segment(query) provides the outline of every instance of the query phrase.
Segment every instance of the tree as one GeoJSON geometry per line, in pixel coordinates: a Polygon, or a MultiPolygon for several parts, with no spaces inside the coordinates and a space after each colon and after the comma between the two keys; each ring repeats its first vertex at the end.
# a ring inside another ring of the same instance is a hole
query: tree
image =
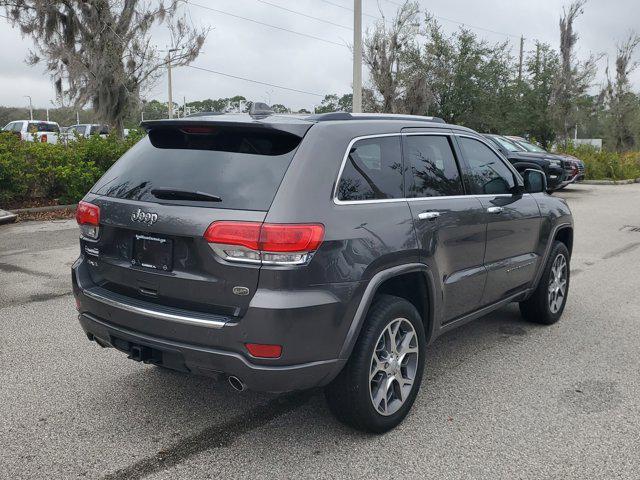
{"type": "Polygon", "coordinates": [[[629,150],[636,146],[637,142],[635,127],[640,117],[640,111],[638,98],[631,90],[629,76],[638,66],[637,62],[632,61],[633,53],[640,44],[640,36],[632,32],[627,39],[617,46],[615,81],[610,80],[607,66],[607,86],[605,92],[606,103],[608,107],[607,116],[607,138],[609,146],[618,151],[624,151],[629,150]]]}
{"type": "Polygon", "coordinates": [[[551,101],[553,109],[553,116],[558,137],[565,145],[570,137],[570,129],[576,124],[577,110],[578,99],[586,93],[592,82],[596,71],[596,59],[592,56],[584,62],[580,62],[575,59],[574,49],[579,37],[573,30],[574,21],[583,13],[583,7],[587,0],[576,0],[570,5],[568,10],[564,9],[559,23],[560,31],[560,71],[557,77],[551,101]]]}
{"type": "Polygon", "coordinates": [[[282,104],[275,104],[271,106],[271,108],[275,113],[282,114],[289,113],[289,108],[282,104]]]}
{"type": "Polygon", "coordinates": [[[439,25],[431,16],[427,15],[426,26],[426,41],[420,61],[422,74],[425,78],[428,90],[432,93],[432,102],[428,109],[429,114],[442,117],[448,122],[460,124],[485,132],[502,132],[509,131],[509,118],[517,99],[515,90],[514,65],[508,51],[508,44],[504,43],[492,45],[480,39],[472,32],[464,28],[448,37],[444,35],[439,25]]]}
{"type": "Polygon", "coordinates": [[[558,73],[560,63],[558,55],[548,44],[537,42],[534,51],[529,53],[525,58],[525,80],[521,85],[522,96],[519,108],[514,109],[517,116],[514,120],[515,127],[514,132],[533,138],[545,148],[549,148],[555,139],[555,130],[553,126],[550,105],[554,87],[558,73]]]}
{"type": "Polygon", "coordinates": [[[420,25],[418,20],[419,8],[417,2],[411,2],[407,1],[400,7],[396,16],[388,28],[384,17],[376,25],[372,32],[368,32],[364,42],[363,61],[368,68],[376,101],[380,105],[374,110],[389,113],[401,113],[424,114],[429,103],[430,95],[424,77],[419,70],[412,65],[419,57],[419,47],[417,43],[417,37],[420,25]]]}
{"type": "Polygon", "coordinates": [[[206,38],[207,30],[198,30],[188,25],[184,16],[178,14],[178,0],[172,0],[167,7],[162,0],[152,3],[139,0],[38,0],[0,0],[0,6],[4,6],[10,22],[19,27],[23,35],[33,38],[35,47],[27,61],[33,65],[43,63],[53,79],[58,96],[71,100],[78,108],[91,103],[100,120],[113,126],[118,132],[122,131],[125,117],[137,106],[141,90],[156,81],[169,61],[174,66],[187,65],[197,57],[206,38]],[[164,59],[150,41],[150,28],[157,23],[167,26],[171,36],[172,50],[164,59]]]}

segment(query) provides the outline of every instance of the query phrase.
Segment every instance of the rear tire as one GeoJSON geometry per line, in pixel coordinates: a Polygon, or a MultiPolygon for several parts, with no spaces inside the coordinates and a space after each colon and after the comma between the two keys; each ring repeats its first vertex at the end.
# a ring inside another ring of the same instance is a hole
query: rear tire
{"type": "Polygon", "coordinates": [[[340,421],[357,429],[377,433],[383,433],[395,427],[405,418],[414,402],[421,383],[424,366],[426,343],[424,328],[421,316],[413,305],[405,299],[389,295],[380,295],[371,307],[349,360],[343,370],[325,389],[325,394],[330,410],[340,421]]]}
{"type": "Polygon", "coordinates": [[[565,307],[569,291],[570,269],[570,256],[567,248],[564,243],[555,240],[538,285],[531,297],[519,304],[522,316],[528,321],[548,325],[556,323],[560,318],[565,307]]]}

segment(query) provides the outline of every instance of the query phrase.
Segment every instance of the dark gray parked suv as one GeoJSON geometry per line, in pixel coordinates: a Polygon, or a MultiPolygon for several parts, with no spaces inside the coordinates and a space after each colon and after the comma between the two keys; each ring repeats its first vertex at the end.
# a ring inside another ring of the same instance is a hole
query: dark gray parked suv
{"type": "Polygon", "coordinates": [[[323,386],[331,409],[343,421],[363,430],[381,432],[396,426],[409,411],[420,386],[429,343],[443,333],[509,303],[518,301],[524,317],[546,325],[558,321],[567,300],[573,232],[572,216],[564,200],[547,196],[543,172],[528,169],[522,176],[481,136],[473,131],[425,117],[335,113],[308,117],[225,115],[144,122],[148,134],[103,176],[78,206],[77,219],[81,229],[81,254],[71,271],[81,326],[91,341],[126,352],[130,358],[171,369],[228,378],[233,387],[279,392],[323,386]]]}

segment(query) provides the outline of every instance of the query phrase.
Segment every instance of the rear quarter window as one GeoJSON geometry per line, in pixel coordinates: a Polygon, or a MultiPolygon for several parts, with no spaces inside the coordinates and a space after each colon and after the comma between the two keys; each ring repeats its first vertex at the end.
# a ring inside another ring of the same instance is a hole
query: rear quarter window
{"type": "Polygon", "coordinates": [[[339,201],[354,201],[402,198],[403,190],[402,159],[400,141],[400,136],[385,136],[358,140],[350,147],[337,187],[336,195],[339,201]]]}
{"type": "Polygon", "coordinates": [[[92,193],[118,198],[161,203],[212,207],[218,208],[265,211],[269,209],[278,188],[301,140],[298,136],[276,130],[232,127],[191,126],[179,128],[163,128],[153,130],[114,164],[92,189],[92,193]],[[221,201],[213,203],[199,201],[158,199],[150,192],[156,188],[164,188],[202,192],[220,197],[221,201]]]}

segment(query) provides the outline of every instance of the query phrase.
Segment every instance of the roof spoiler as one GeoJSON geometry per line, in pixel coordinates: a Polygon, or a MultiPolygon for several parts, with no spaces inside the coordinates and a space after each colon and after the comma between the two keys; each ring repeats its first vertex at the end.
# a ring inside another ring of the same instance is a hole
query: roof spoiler
{"type": "Polygon", "coordinates": [[[312,122],[306,122],[286,121],[276,116],[272,117],[268,115],[245,116],[243,119],[236,117],[231,118],[226,115],[217,115],[215,116],[195,116],[177,119],[172,119],[150,120],[141,122],[140,127],[144,129],[148,133],[153,130],[164,129],[178,129],[186,127],[201,126],[213,126],[232,128],[247,128],[256,129],[275,130],[295,135],[302,138],[313,124],[312,122]]]}

